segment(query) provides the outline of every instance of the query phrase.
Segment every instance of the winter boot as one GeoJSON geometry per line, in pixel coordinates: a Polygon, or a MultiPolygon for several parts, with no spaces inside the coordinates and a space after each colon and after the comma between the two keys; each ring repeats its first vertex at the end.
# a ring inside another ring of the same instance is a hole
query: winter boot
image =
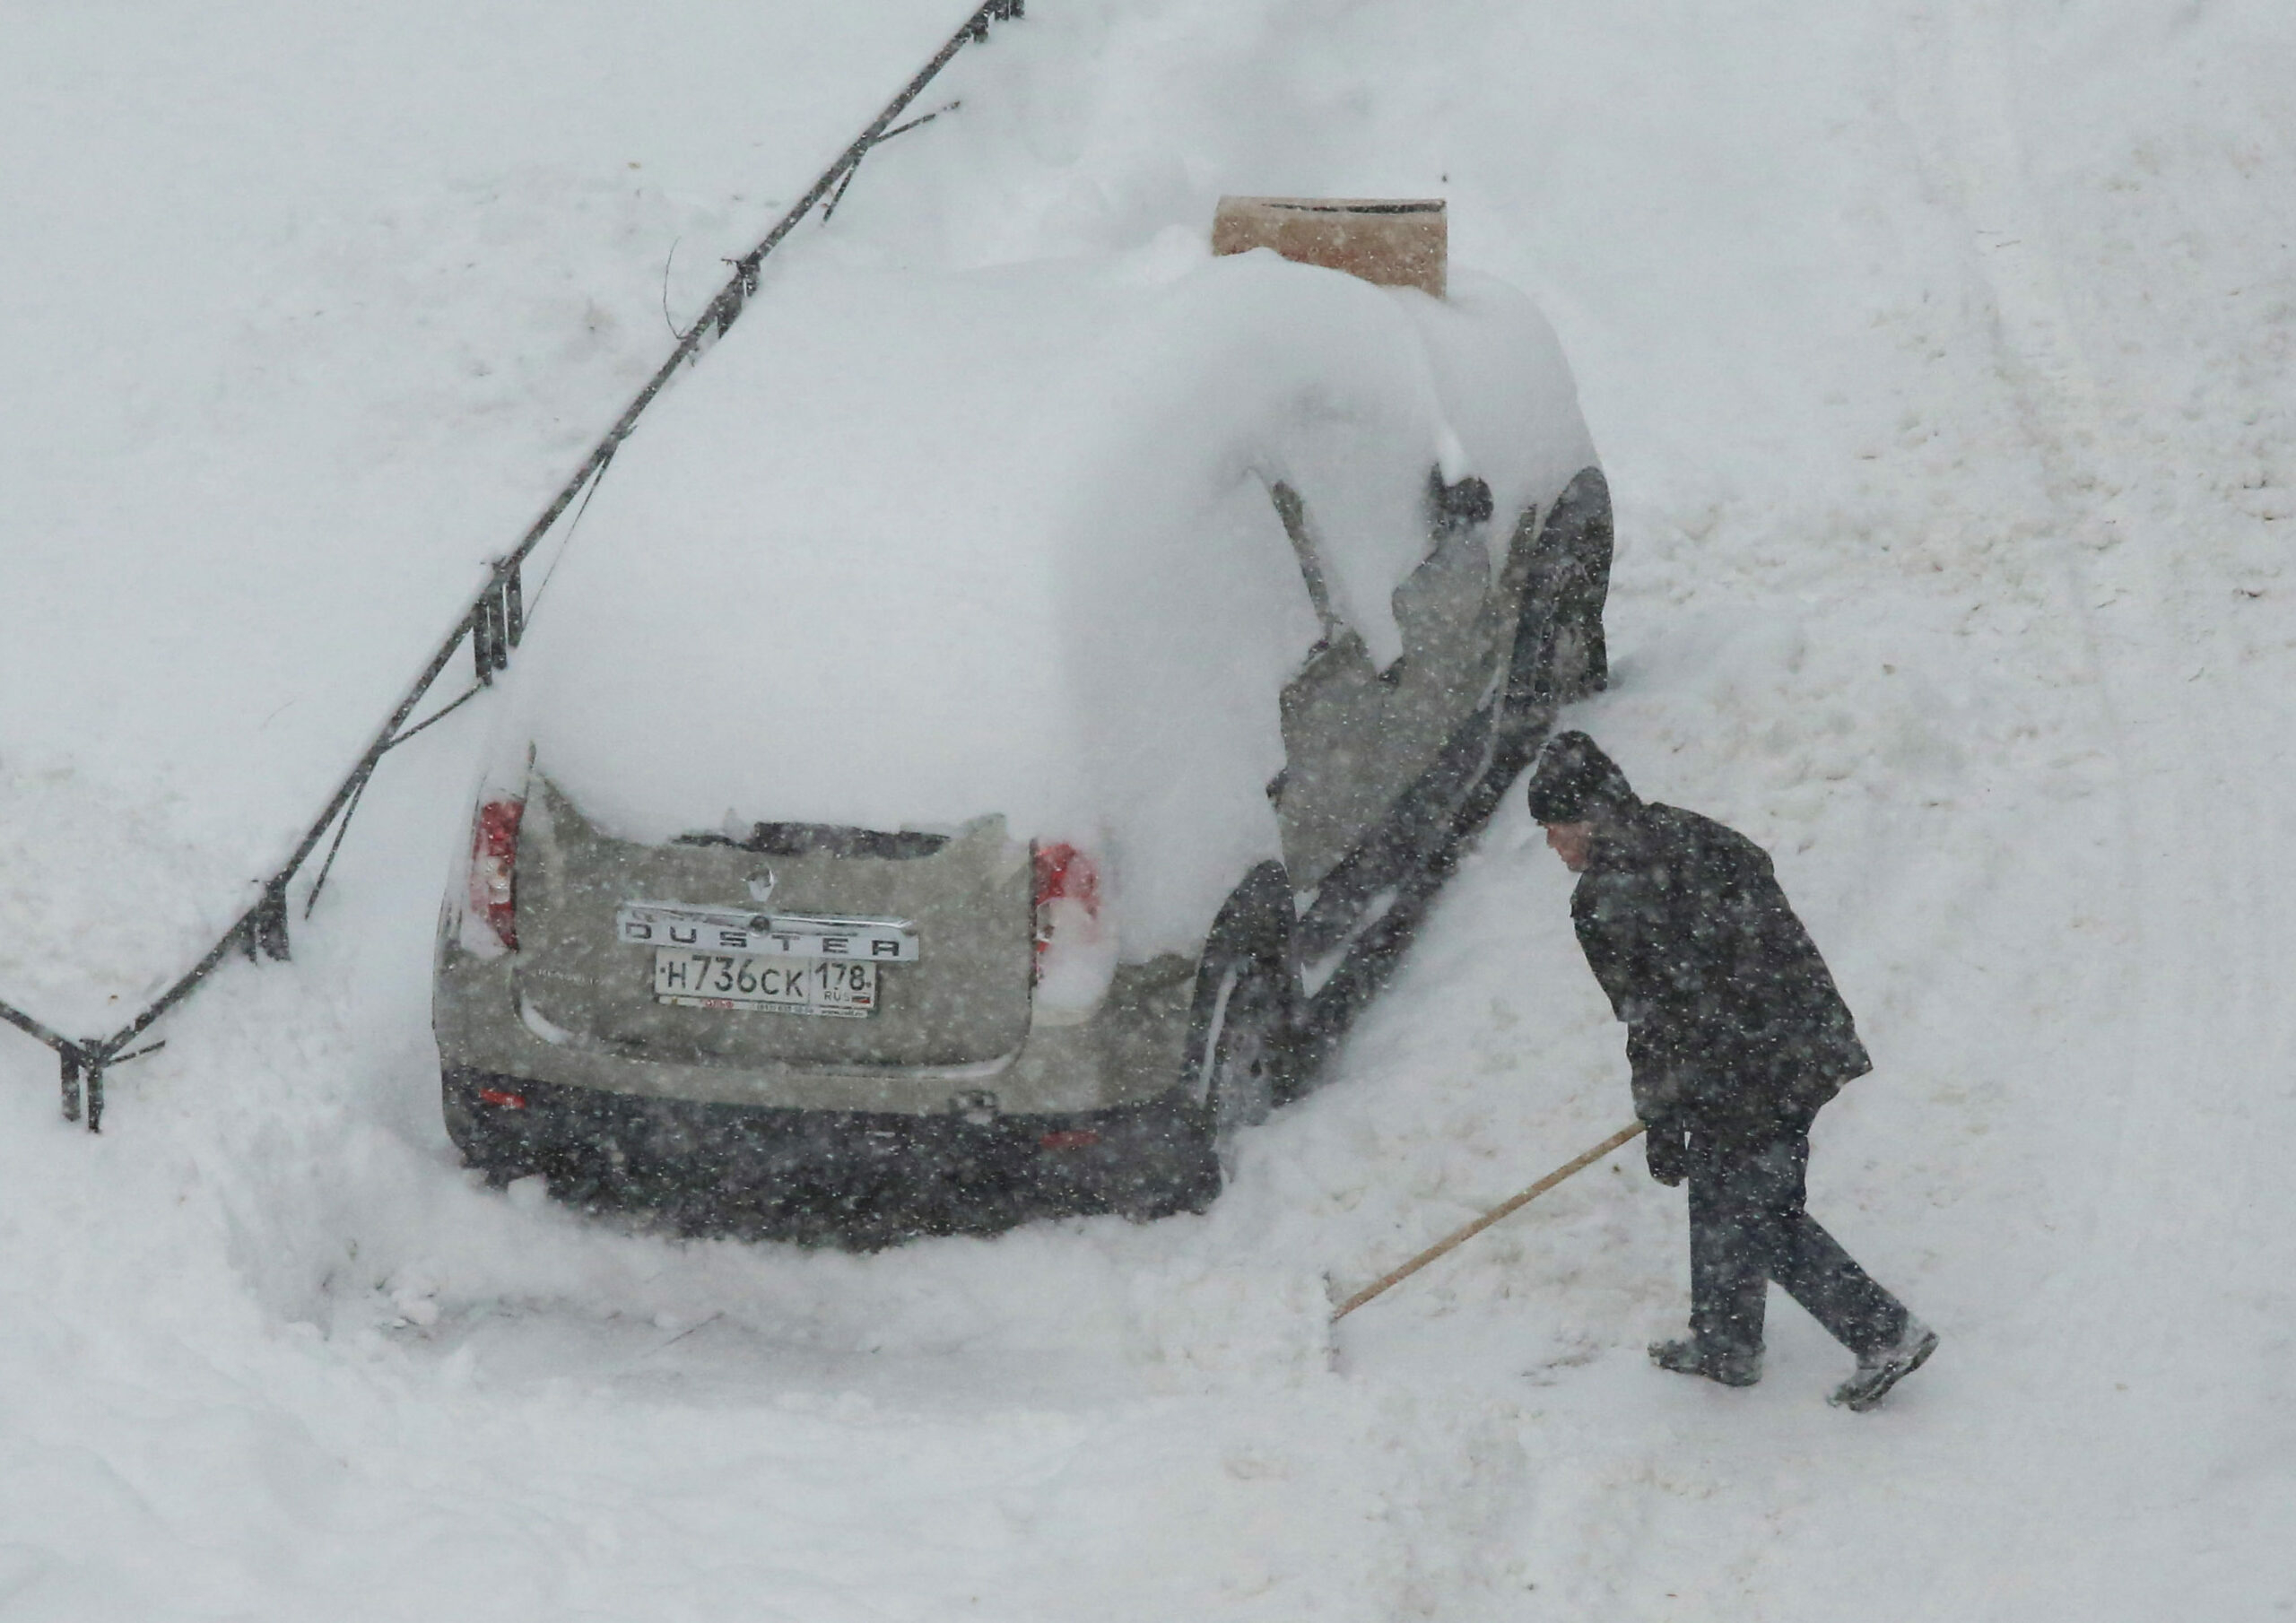
{"type": "Polygon", "coordinates": [[[1910,1315],[1897,1343],[1861,1356],[1855,1374],[1832,1393],[1830,1402],[1855,1411],[1865,1411],[1875,1406],[1897,1383],[1923,1365],[1938,1345],[1938,1335],[1910,1315]]]}
{"type": "Polygon", "coordinates": [[[1673,1372],[1700,1376],[1733,1387],[1751,1386],[1761,1379],[1761,1354],[1728,1355],[1702,1350],[1693,1339],[1676,1339],[1650,1343],[1648,1351],[1653,1364],[1673,1372]]]}

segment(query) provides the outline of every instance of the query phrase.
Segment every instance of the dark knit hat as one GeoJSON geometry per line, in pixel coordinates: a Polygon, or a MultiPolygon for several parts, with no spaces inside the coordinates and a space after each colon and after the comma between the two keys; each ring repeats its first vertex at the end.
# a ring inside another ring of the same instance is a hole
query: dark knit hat
{"type": "Polygon", "coordinates": [[[1570,730],[1556,736],[1546,744],[1532,774],[1526,795],[1531,817],[1542,824],[1598,820],[1635,810],[1639,803],[1620,768],[1583,733],[1570,730]]]}

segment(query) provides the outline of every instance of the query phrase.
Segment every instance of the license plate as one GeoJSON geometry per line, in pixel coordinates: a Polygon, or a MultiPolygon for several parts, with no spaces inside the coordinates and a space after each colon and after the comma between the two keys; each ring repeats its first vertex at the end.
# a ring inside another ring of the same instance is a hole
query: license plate
{"type": "Polygon", "coordinates": [[[764,957],[657,949],[653,962],[653,992],[657,1002],[681,1007],[723,1009],[745,1008],[775,1012],[846,1018],[867,1018],[874,1012],[877,998],[876,964],[788,957],[764,957]]]}

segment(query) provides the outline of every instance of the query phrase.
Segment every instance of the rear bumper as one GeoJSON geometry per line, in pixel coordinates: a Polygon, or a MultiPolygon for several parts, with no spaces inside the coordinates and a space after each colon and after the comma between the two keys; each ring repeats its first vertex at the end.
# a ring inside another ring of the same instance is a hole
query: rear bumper
{"type": "Polygon", "coordinates": [[[444,1113],[450,1134],[471,1163],[503,1177],[544,1172],[560,1193],[686,1211],[714,1223],[749,1219],[785,1233],[850,1233],[888,1224],[899,1233],[972,1227],[1048,1210],[1154,1215],[1205,1203],[1220,1186],[1215,1158],[1168,1103],[1079,1114],[982,1118],[764,1108],[620,1095],[477,1071],[450,1070],[444,1074],[444,1113]]]}
{"type": "Polygon", "coordinates": [[[641,1101],[669,1101],[761,1109],[920,1117],[978,1115],[1056,1115],[1145,1105],[1170,1091],[1179,1077],[1195,993],[1195,966],[1177,959],[1121,968],[1108,1000],[1093,1019],[1079,1026],[1032,1028],[1015,1052],[984,1063],[927,1068],[872,1069],[667,1063],[637,1055],[606,1051],[521,1013],[512,954],[488,960],[468,953],[449,935],[439,942],[434,981],[433,1027],[445,1070],[498,1075],[641,1101]]]}

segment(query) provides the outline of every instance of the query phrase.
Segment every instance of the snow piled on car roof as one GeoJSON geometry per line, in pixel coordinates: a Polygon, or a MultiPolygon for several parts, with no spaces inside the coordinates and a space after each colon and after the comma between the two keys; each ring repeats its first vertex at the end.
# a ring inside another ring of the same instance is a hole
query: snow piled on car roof
{"type": "Polygon", "coordinates": [[[1428,551],[1428,472],[1492,484],[1494,567],[1519,508],[1548,498],[1592,456],[1561,352],[1530,301],[1500,282],[1458,274],[1448,302],[1257,254],[1213,260],[1193,235],[1177,230],[1130,255],[930,275],[813,265],[783,277],[623,447],[544,586],[500,739],[506,766],[526,757],[608,828],[641,840],[770,820],[931,829],[1002,813],[1015,838],[1067,838],[1095,848],[1124,897],[1127,957],[1186,944],[1244,869],[1277,847],[1265,784],[1283,766],[1277,696],[1322,632],[1268,490],[1285,481],[1304,495],[1337,609],[1384,666],[1402,651],[1389,595],[1428,551]]]}

